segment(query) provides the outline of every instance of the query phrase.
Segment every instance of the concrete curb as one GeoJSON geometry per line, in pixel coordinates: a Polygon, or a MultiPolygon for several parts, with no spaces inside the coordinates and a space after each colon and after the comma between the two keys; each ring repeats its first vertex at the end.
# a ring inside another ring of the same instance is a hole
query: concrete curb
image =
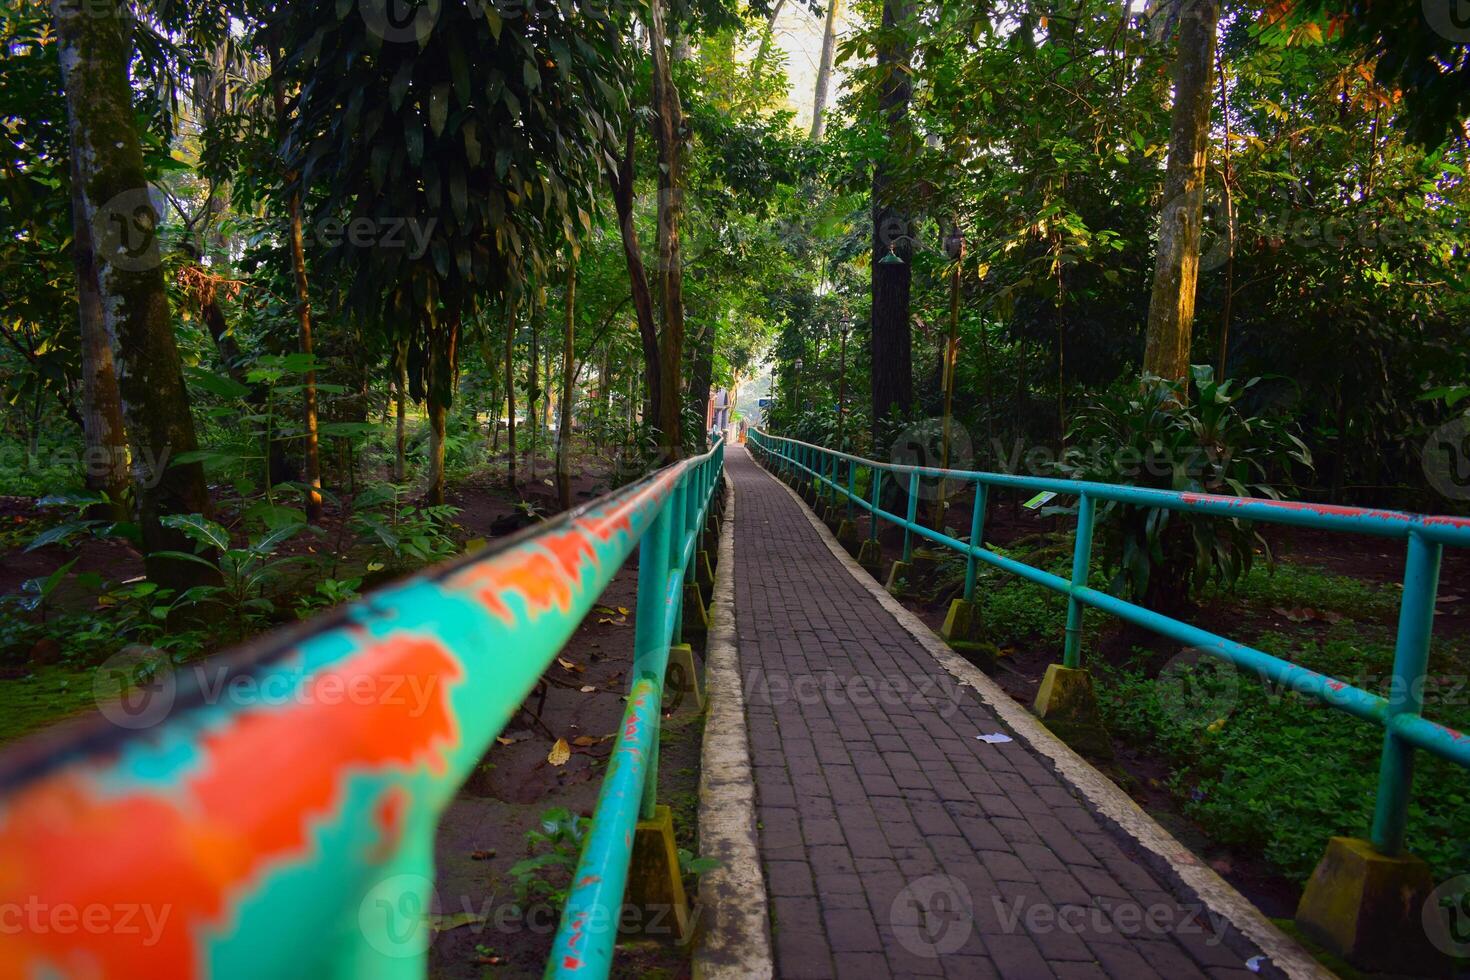
{"type": "Polygon", "coordinates": [[[722,866],[702,876],[699,883],[699,929],[693,956],[693,977],[766,980],[774,975],[768,903],[759,857],[755,807],[755,788],[749,753],[744,700],[735,632],[734,584],[735,498],[733,483],[725,477],[728,505],[724,516],[711,606],[705,668],[708,714],[703,738],[699,798],[699,838],[701,855],[720,859],[722,866]]]}
{"type": "Polygon", "coordinates": [[[1291,980],[1332,980],[1336,977],[1220,876],[1174,838],[1122,790],[1059,739],[979,669],[958,655],[856,563],[790,487],[772,477],[773,481],[793,497],[834,556],[865,589],[959,682],[975,690],[979,697],[1018,736],[1051,762],[1057,772],[1104,820],[1128,836],[1157,859],[1158,868],[1213,913],[1231,924],[1291,980]]]}

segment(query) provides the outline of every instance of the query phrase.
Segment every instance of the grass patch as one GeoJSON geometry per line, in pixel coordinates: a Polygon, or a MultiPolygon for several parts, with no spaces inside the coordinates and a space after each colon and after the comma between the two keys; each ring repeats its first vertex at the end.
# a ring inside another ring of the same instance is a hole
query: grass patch
{"type": "MultiPolygon", "coordinates": [[[[1308,878],[1331,835],[1366,836],[1372,817],[1382,739],[1381,729],[1306,696],[1264,685],[1258,678],[1215,660],[1177,661],[1156,677],[1142,657],[1118,669],[1098,664],[1099,698],[1108,726],[1123,739],[1155,749],[1176,765],[1169,787],[1188,814],[1216,841],[1256,851],[1298,883],[1308,878]]],[[[1430,864],[1438,881],[1470,871],[1470,791],[1462,768],[1419,751],[1416,755],[1416,792],[1409,809],[1407,847],[1430,864]]],[[[1267,632],[1259,644],[1281,657],[1379,694],[1385,694],[1393,658],[1392,639],[1383,631],[1343,621],[1320,637],[1267,632]]],[[[1425,691],[1425,717],[1462,729],[1470,722],[1463,685],[1446,677],[1463,669],[1470,652],[1459,646],[1436,652],[1435,679],[1425,691]]]]}

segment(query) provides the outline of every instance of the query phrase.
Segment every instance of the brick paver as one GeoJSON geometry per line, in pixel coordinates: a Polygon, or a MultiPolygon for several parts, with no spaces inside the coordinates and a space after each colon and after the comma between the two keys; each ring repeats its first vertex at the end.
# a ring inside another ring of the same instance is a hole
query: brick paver
{"type": "Polygon", "coordinates": [[[736,490],[736,625],[757,795],[760,853],[772,908],[776,973],[781,978],[916,976],[1031,978],[1247,978],[1252,945],[1227,924],[1214,922],[1199,904],[1180,898],[1140,861],[1136,843],[1104,826],[1039,755],[1020,740],[992,745],[976,740],[978,733],[1011,732],[967,689],[962,688],[836,560],[796,501],[741,450],[731,449],[726,462],[736,490]]]}

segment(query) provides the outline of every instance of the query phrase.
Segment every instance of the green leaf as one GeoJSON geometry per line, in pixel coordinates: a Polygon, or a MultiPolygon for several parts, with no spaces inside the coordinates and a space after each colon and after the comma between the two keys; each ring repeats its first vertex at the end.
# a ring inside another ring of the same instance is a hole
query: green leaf
{"type": "Polygon", "coordinates": [[[251,389],[230,377],[213,373],[197,367],[187,367],[185,371],[186,378],[196,386],[223,398],[233,400],[241,399],[249,395],[251,389]]]}
{"type": "Polygon", "coordinates": [[[230,536],[224,528],[198,514],[166,515],[159,520],[163,526],[182,532],[199,546],[226,551],[230,548],[230,536]]]}

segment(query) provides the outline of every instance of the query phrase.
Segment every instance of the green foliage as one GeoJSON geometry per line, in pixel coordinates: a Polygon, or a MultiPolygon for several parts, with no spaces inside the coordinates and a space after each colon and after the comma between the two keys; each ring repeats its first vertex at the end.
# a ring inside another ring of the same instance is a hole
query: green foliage
{"type": "Polygon", "coordinates": [[[509,872],[513,880],[517,902],[523,910],[533,904],[545,903],[558,913],[565,903],[571,882],[591,821],[562,807],[556,807],[543,812],[536,827],[526,832],[527,857],[513,865],[509,872]]]}
{"type": "MultiPolygon", "coordinates": [[[[1195,366],[1192,387],[1148,377],[1137,384],[1124,383],[1082,408],[1069,434],[1069,447],[1055,468],[1070,479],[1160,488],[1172,491],[1280,498],[1271,481],[1291,481],[1293,464],[1310,467],[1310,452],[1287,423],[1267,415],[1249,416],[1238,402],[1258,382],[1252,379],[1238,388],[1230,381],[1217,383],[1209,366],[1195,366]]],[[[1257,550],[1266,551],[1266,544],[1249,521],[1107,502],[1098,503],[1097,521],[1107,563],[1116,570],[1112,587],[1149,600],[1164,611],[1178,609],[1191,589],[1213,578],[1231,584],[1250,570],[1257,550]]]]}
{"type": "Polygon", "coordinates": [[[303,560],[300,556],[275,557],[276,549],[306,528],[304,524],[291,524],[268,532],[244,547],[232,547],[230,534],[221,526],[197,514],[163,516],[163,525],[181,532],[195,545],[197,553],[166,551],[159,554],[201,566],[220,584],[196,585],[178,596],[177,604],[184,606],[211,604],[223,607],[228,613],[238,635],[243,635],[252,624],[275,613],[275,604],[266,594],[267,587],[278,581],[286,568],[303,560]]]}
{"type": "Polygon", "coordinates": [[[379,484],[364,491],[355,502],[357,508],[352,516],[352,525],[360,538],[381,545],[390,557],[389,566],[397,571],[405,571],[444,560],[458,553],[459,546],[452,534],[450,521],[460,511],[449,505],[420,506],[406,502],[404,489],[391,484],[379,484]]]}
{"type": "MultiPolygon", "coordinates": [[[[1099,701],[1113,733],[1162,753],[1175,766],[1169,788],[1213,839],[1259,854],[1300,883],[1310,874],[1331,835],[1364,836],[1371,822],[1383,735],[1378,727],[1310,698],[1260,682],[1257,677],[1204,657],[1178,666],[1159,679],[1137,664],[1113,670],[1099,663],[1099,701]]],[[[1463,769],[1419,751],[1415,775],[1416,794],[1409,808],[1407,849],[1429,862],[1438,881],[1470,871],[1470,849],[1462,829],[1470,819],[1470,793],[1463,791],[1463,769]]],[[[1304,666],[1385,694],[1392,664],[1391,639],[1365,640],[1359,628],[1344,625],[1321,640],[1271,633],[1259,637],[1257,646],[1304,666]]],[[[1461,674],[1433,676],[1425,694],[1425,716],[1456,728],[1470,723],[1461,674]]],[[[1442,655],[1465,657],[1463,646],[1442,655]]]]}

